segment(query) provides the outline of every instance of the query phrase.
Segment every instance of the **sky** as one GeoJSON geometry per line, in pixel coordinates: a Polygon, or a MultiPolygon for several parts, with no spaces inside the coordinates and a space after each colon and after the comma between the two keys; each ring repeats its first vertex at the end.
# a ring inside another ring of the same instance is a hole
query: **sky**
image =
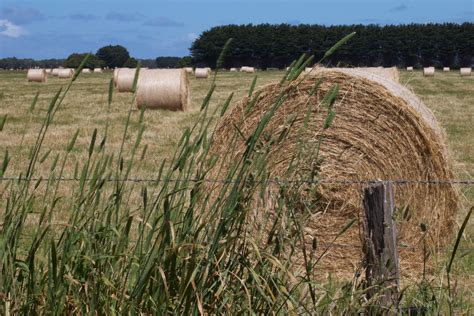
{"type": "Polygon", "coordinates": [[[189,54],[189,48],[194,40],[204,31],[216,25],[235,24],[284,23],[297,24],[301,23],[331,25],[340,24],[394,24],[440,22],[474,22],[474,0],[344,0],[219,0],[176,0],[172,1],[146,0],[0,0],[0,58],[9,57],[42,59],[49,58],[65,58],[71,53],[94,52],[106,45],[124,45],[132,56],[139,58],[155,58],[159,56],[184,56],[189,54]]]}

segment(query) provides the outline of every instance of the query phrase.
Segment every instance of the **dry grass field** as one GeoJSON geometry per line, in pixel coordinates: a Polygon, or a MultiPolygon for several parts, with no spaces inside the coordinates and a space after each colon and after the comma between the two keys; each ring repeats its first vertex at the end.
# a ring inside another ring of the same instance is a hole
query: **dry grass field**
{"type": "MultiPolygon", "coordinates": [[[[87,159],[89,145],[94,129],[97,129],[98,143],[102,140],[107,130],[107,149],[111,152],[119,152],[128,115],[131,113],[131,122],[125,145],[132,145],[139,131],[140,112],[134,108],[132,94],[114,92],[110,109],[108,105],[108,88],[112,72],[100,74],[82,74],[72,86],[47,133],[40,155],[40,163],[37,167],[36,177],[47,176],[56,156],[62,157],[65,153],[67,145],[78,129],[79,133],[76,144],[66,163],[64,177],[72,177],[77,164],[87,159]]],[[[424,78],[420,71],[410,72],[401,71],[400,82],[412,89],[433,112],[446,131],[448,145],[451,153],[457,179],[474,179],[474,76],[461,78],[458,72],[443,73],[437,72],[435,78],[424,78]]],[[[65,87],[70,81],[49,76],[48,82],[43,84],[26,82],[26,72],[1,71],[0,76],[0,117],[8,117],[0,134],[0,156],[7,152],[12,158],[4,177],[17,177],[27,169],[29,152],[36,139],[51,100],[60,87],[65,87]],[[39,98],[35,108],[31,109],[32,100],[39,91],[39,98]]],[[[156,110],[144,112],[144,119],[146,127],[140,147],[140,151],[147,146],[145,159],[132,169],[130,177],[145,178],[152,178],[163,160],[170,161],[183,132],[187,127],[191,127],[198,117],[201,103],[212,83],[212,79],[196,79],[190,76],[190,109],[187,113],[156,110]]],[[[223,72],[218,74],[215,92],[211,101],[211,112],[224,103],[230,93],[234,93],[233,101],[237,101],[246,95],[254,77],[253,74],[223,72]]],[[[468,292],[473,293],[474,276],[474,226],[472,219],[461,245],[461,259],[457,265],[457,275],[461,276],[468,292]]],[[[470,207],[474,204],[474,186],[459,185],[463,206],[458,219],[459,226],[470,207]]],[[[284,72],[276,71],[256,72],[257,79],[256,88],[278,81],[284,72]]],[[[0,183],[0,195],[3,190],[0,183]]]]}

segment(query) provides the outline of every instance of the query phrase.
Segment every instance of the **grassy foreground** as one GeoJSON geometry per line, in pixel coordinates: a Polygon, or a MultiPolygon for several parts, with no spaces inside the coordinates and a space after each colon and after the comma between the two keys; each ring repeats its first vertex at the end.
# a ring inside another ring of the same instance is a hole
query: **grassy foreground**
{"type": "MultiPolygon", "coordinates": [[[[67,311],[104,313],[129,311],[162,312],[173,310],[198,313],[236,310],[258,312],[357,312],[366,306],[363,290],[356,284],[328,280],[327,284],[319,284],[312,280],[294,280],[287,266],[288,258],[277,258],[266,252],[255,256],[251,236],[239,241],[229,228],[238,226],[239,217],[207,226],[203,224],[221,217],[233,204],[230,199],[215,207],[215,217],[201,218],[192,213],[194,183],[189,181],[189,170],[202,167],[203,160],[197,153],[207,146],[200,136],[207,136],[213,129],[207,123],[210,116],[218,117],[220,112],[214,112],[233,91],[235,101],[246,95],[254,76],[241,73],[224,73],[219,76],[214,94],[204,112],[199,110],[212,81],[191,79],[191,110],[185,114],[160,111],[139,112],[132,108],[132,94],[114,94],[110,108],[108,102],[109,74],[82,75],[72,86],[49,126],[36,160],[34,176],[46,179],[24,183],[9,181],[0,184],[2,237],[2,255],[3,272],[0,283],[0,299],[14,311],[61,313],[67,311]],[[161,184],[105,183],[99,181],[109,173],[116,176],[162,179],[161,184]],[[78,183],[66,183],[47,179],[50,175],[81,178],[78,183]],[[24,223],[21,230],[5,230],[16,223],[24,223]],[[195,132],[182,133],[195,125],[195,132]],[[172,183],[167,180],[177,178],[184,181],[172,183]],[[242,250],[234,253],[230,249],[242,250]]],[[[47,116],[51,113],[50,102],[60,86],[68,83],[53,77],[45,84],[26,83],[25,73],[1,72],[0,77],[0,94],[1,114],[8,116],[0,136],[0,148],[11,157],[5,176],[26,176],[32,151],[47,116]],[[36,92],[40,91],[38,102],[31,108],[36,92]]],[[[473,129],[474,97],[471,92],[474,78],[460,78],[456,73],[439,74],[434,78],[423,78],[420,73],[401,73],[401,81],[411,87],[433,111],[446,130],[458,178],[474,178],[474,133],[473,129]]],[[[450,297],[444,289],[435,287],[438,279],[428,284],[413,284],[406,303],[443,311],[451,309],[470,313],[474,265],[473,253],[465,250],[455,264],[455,278],[459,286],[450,297]]],[[[258,72],[257,87],[277,81],[283,76],[283,72],[258,72]]],[[[473,187],[463,187],[464,206],[459,218],[460,224],[473,200],[473,187]]],[[[473,248],[472,234],[473,227],[470,223],[460,248],[473,248]]],[[[244,204],[246,198],[236,193],[235,198],[244,204]]]]}

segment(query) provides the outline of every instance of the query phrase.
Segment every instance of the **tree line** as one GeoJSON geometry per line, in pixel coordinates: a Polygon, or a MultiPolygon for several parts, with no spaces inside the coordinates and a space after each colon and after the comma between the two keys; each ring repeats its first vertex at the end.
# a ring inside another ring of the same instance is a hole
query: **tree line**
{"type": "Polygon", "coordinates": [[[474,23],[445,23],[443,24],[416,24],[380,26],[376,25],[356,25],[330,26],[302,24],[298,25],[281,24],[237,25],[229,25],[214,27],[202,33],[193,43],[190,49],[194,64],[198,66],[214,66],[217,59],[227,39],[234,38],[225,60],[225,67],[252,66],[265,69],[271,67],[284,68],[303,53],[314,55],[317,62],[329,48],[346,35],[352,32],[356,32],[355,36],[348,42],[337,50],[325,63],[331,66],[351,66],[360,67],[393,66],[404,67],[408,66],[421,67],[429,66],[454,68],[471,66],[474,62],[474,23]]]}

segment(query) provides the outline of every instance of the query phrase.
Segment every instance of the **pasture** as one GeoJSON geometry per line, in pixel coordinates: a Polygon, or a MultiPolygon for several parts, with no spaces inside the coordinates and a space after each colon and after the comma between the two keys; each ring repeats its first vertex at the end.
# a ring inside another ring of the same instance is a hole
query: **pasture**
{"type": "MultiPolygon", "coordinates": [[[[173,166],[173,157],[185,130],[194,126],[201,116],[201,105],[212,83],[212,79],[196,79],[190,75],[190,106],[187,112],[173,112],[162,110],[147,110],[143,113],[134,107],[133,94],[112,92],[112,101],[109,106],[109,85],[112,72],[81,74],[73,84],[45,134],[34,173],[35,178],[47,178],[52,175],[59,176],[58,166],[64,160],[62,176],[66,178],[80,178],[83,164],[91,158],[90,142],[93,137],[97,147],[104,145],[105,151],[115,157],[123,154],[125,164],[134,157],[137,162],[130,165],[128,178],[152,179],[156,177],[162,165],[165,171],[173,166]],[[77,131],[78,135],[73,148],[67,146],[77,131]],[[141,138],[140,144],[135,148],[137,137],[141,138]]],[[[400,71],[400,83],[410,88],[433,112],[445,131],[457,179],[474,179],[474,76],[461,78],[456,70],[446,73],[438,71],[434,77],[424,77],[420,71],[410,72],[400,71]]],[[[35,145],[51,100],[61,87],[65,88],[70,81],[49,76],[47,83],[27,83],[25,72],[1,71],[0,76],[0,117],[7,117],[0,135],[0,151],[3,156],[7,152],[11,158],[4,176],[6,178],[24,175],[30,162],[31,148],[35,145]],[[32,103],[38,93],[38,102],[32,103]]],[[[252,82],[256,76],[256,89],[280,80],[285,73],[281,71],[259,71],[254,74],[223,72],[218,73],[215,90],[208,106],[209,118],[218,119],[221,107],[230,94],[234,93],[231,104],[247,95],[252,82]]],[[[472,310],[472,298],[474,279],[474,225],[471,220],[461,242],[459,256],[455,263],[455,275],[461,310],[472,310]]],[[[72,182],[61,182],[54,196],[63,197],[58,200],[51,217],[52,226],[64,226],[70,216],[72,200],[77,198],[77,189],[72,182]]],[[[462,207],[458,214],[458,228],[474,201],[474,185],[459,185],[462,207]]],[[[130,188],[129,202],[133,213],[134,205],[142,202],[143,194],[138,183],[135,188],[130,188]]],[[[37,194],[45,197],[45,201],[35,200],[36,212],[40,214],[42,207],[50,206],[48,188],[39,188],[37,194]]],[[[1,181],[0,186],[0,205],[4,210],[8,192],[13,185],[11,181],[1,181]]],[[[32,214],[25,227],[33,232],[41,221],[40,216],[32,214]]],[[[429,281],[437,284],[445,282],[442,277],[444,267],[440,265],[439,272],[429,281]]],[[[19,245],[21,255],[25,256],[30,249],[21,249],[29,242],[19,245]]],[[[210,133],[216,122],[211,122],[210,133]]],[[[110,289],[101,295],[114,292],[110,289]]],[[[415,303],[418,295],[413,294],[415,303]]],[[[449,256],[449,251],[442,255],[449,256]]]]}

